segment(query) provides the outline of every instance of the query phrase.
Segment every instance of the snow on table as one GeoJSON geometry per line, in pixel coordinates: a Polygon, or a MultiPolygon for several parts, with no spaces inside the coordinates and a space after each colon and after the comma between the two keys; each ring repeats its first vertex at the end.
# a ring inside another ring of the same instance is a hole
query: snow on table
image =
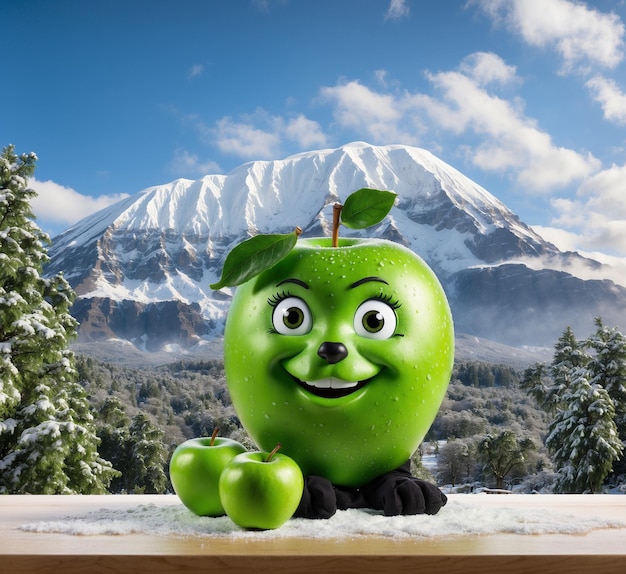
{"type": "Polygon", "coordinates": [[[396,538],[411,537],[440,537],[469,536],[502,533],[530,535],[563,533],[568,534],[581,534],[595,529],[610,528],[626,528],[626,520],[609,519],[598,516],[578,517],[570,513],[542,508],[508,507],[503,499],[498,507],[486,504],[483,496],[460,496],[453,497],[437,515],[398,516],[388,517],[379,512],[357,509],[339,511],[328,520],[291,519],[279,529],[264,531],[248,531],[237,526],[227,517],[198,517],[179,503],[160,505],[150,503],[127,509],[108,508],[104,498],[102,508],[92,512],[69,514],[58,519],[23,523],[17,527],[26,532],[53,533],[76,535],[112,535],[145,534],[164,536],[225,536],[237,538],[329,538],[336,539],[365,536],[396,538]]]}
{"type": "Polygon", "coordinates": [[[114,496],[0,496],[0,571],[21,574],[28,572],[72,574],[82,572],[153,574],[177,572],[254,572],[258,574],[333,572],[368,574],[376,572],[435,574],[494,574],[567,573],[622,574],[626,571],[626,495],[561,495],[451,494],[448,503],[436,516],[386,517],[376,512],[357,510],[341,511],[329,520],[292,519],[279,529],[262,532],[241,530],[226,517],[204,519],[190,514],[175,496],[142,495],[114,496]]]}

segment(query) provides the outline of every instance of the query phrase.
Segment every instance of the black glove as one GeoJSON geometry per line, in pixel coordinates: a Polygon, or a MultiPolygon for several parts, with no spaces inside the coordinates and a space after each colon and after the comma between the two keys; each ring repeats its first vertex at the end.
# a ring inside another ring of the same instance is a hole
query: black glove
{"type": "Polygon", "coordinates": [[[359,489],[346,487],[342,487],[334,485],[337,503],[337,509],[344,510],[351,508],[367,508],[368,506],[359,489]]]}
{"type": "Polygon", "coordinates": [[[386,516],[420,514],[435,514],[447,503],[447,498],[435,485],[414,477],[410,473],[410,461],[394,471],[383,474],[359,489],[335,486],[328,479],[318,476],[305,476],[303,494],[299,505],[294,514],[295,518],[327,519],[334,515],[338,509],[343,510],[350,508],[370,508],[376,510],[383,510],[386,516]]]}
{"type": "Polygon", "coordinates": [[[307,476],[305,479],[303,495],[294,516],[298,518],[321,519],[325,519],[329,518],[335,514],[336,510],[345,510],[349,508],[366,508],[367,504],[359,490],[352,488],[334,486],[328,479],[318,476],[307,476]]]}
{"type": "Polygon", "coordinates": [[[335,491],[331,482],[323,477],[317,476],[308,476],[304,478],[304,491],[299,505],[293,516],[298,518],[319,519],[327,519],[334,515],[337,509],[337,499],[335,491]]]}
{"type": "Polygon", "coordinates": [[[386,516],[424,514],[434,515],[446,504],[447,498],[435,485],[414,477],[410,473],[410,464],[408,460],[405,465],[393,471],[384,474],[368,483],[360,489],[368,507],[377,510],[383,510],[386,516]]]}

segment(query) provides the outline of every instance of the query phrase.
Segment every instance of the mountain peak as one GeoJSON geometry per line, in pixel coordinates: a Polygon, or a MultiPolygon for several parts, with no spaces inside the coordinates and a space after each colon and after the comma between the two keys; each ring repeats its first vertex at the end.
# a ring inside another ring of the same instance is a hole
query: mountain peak
{"type": "MultiPolygon", "coordinates": [[[[340,147],[296,154],[280,160],[248,162],[223,175],[208,175],[196,180],[182,179],[149,188],[84,219],[53,240],[47,273],[63,272],[83,301],[80,307],[87,316],[90,308],[84,301],[130,301],[146,306],[169,301],[181,303],[167,308],[173,314],[198,313],[216,333],[220,330],[229,301],[208,287],[218,278],[227,252],[239,242],[253,234],[291,232],[298,224],[308,236],[330,234],[333,204],[360,188],[388,189],[398,194],[397,205],[379,225],[364,231],[341,230],[344,235],[380,237],[403,243],[424,258],[438,275],[453,302],[466,298],[456,308],[464,311],[477,286],[472,283],[483,271],[514,265],[516,280],[532,281],[532,273],[547,269],[562,273],[580,266],[597,269],[598,265],[575,254],[565,254],[541,238],[492,194],[426,150],[402,145],[373,146],[364,142],[352,142],[340,147]]],[[[480,281],[487,282],[512,275],[500,272],[483,274],[480,281]]],[[[99,322],[107,315],[99,306],[99,322]]],[[[463,317],[454,317],[458,324],[464,324],[463,317]]],[[[482,331],[473,334],[489,337],[482,331]]]]}

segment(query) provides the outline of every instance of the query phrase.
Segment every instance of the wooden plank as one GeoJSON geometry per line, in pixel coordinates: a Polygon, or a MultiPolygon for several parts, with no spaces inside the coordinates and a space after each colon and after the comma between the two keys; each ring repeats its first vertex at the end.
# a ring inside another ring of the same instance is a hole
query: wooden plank
{"type": "Polygon", "coordinates": [[[0,572],[16,574],[80,574],[84,573],[97,574],[125,573],[146,574],[168,574],[176,572],[248,574],[308,574],[318,573],[369,574],[382,573],[407,574],[417,572],[421,574],[551,574],[590,574],[624,574],[626,563],[622,556],[517,556],[513,555],[491,556],[363,556],[351,555],[317,556],[304,553],[300,555],[280,556],[181,556],[58,555],[11,555],[2,557],[0,572]]]}
{"type": "MultiPolygon", "coordinates": [[[[245,538],[198,536],[171,536],[140,534],[108,536],[93,536],[27,532],[18,528],[25,523],[59,520],[67,516],[82,515],[102,509],[135,509],[143,504],[169,505],[179,503],[175,496],[0,496],[0,573],[23,574],[30,573],[73,574],[78,572],[155,574],[179,572],[281,573],[335,572],[368,574],[377,572],[452,574],[461,573],[500,574],[537,573],[547,574],[578,573],[610,574],[626,572],[626,527],[596,530],[577,535],[559,534],[523,535],[499,533],[477,536],[391,538],[360,536],[336,539],[268,538],[245,538]]],[[[496,509],[521,507],[564,512],[575,518],[594,516],[607,520],[626,521],[626,496],[590,495],[507,495],[497,496],[453,495],[451,501],[456,497],[496,509]]]]}

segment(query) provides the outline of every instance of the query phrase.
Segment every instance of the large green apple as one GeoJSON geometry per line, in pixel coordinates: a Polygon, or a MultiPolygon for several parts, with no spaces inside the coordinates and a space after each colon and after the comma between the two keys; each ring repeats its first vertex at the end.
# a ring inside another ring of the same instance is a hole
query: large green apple
{"type": "Polygon", "coordinates": [[[225,513],[224,509],[219,496],[219,478],[226,465],[236,456],[246,451],[245,447],[238,442],[228,438],[212,436],[189,439],[178,446],[172,455],[170,462],[170,479],[176,493],[186,507],[197,515],[204,516],[219,516],[225,513]]]}
{"type": "Polygon", "coordinates": [[[224,468],[219,483],[219,491],[222,502],[228,516],[240,527],[250,529],[276,529],[291,518],[300,503],[304,486],[304,479],[300,468],[293,459],[283,454],[275,453],[276,449],[270,453],[264,452],[249,452],[238,455],[224,468]]]}
{"type": "Polygon", "coordinates": [[[268,450],[280,441],[283,451],[299,464],[305,476],[321,475],[336,485],[358,487],[406,462],[421,442],[437,414],[450,378],[454,349],[453,323],[447,299],[434,273],[414,252],[386,240],[340,239],[336,248],[328,238],[302,239],[284,259],[238,287],[232,301],[225,328],[225,364],[227,380],[234,407],[245,429],[261,449],[268,450]]]}

